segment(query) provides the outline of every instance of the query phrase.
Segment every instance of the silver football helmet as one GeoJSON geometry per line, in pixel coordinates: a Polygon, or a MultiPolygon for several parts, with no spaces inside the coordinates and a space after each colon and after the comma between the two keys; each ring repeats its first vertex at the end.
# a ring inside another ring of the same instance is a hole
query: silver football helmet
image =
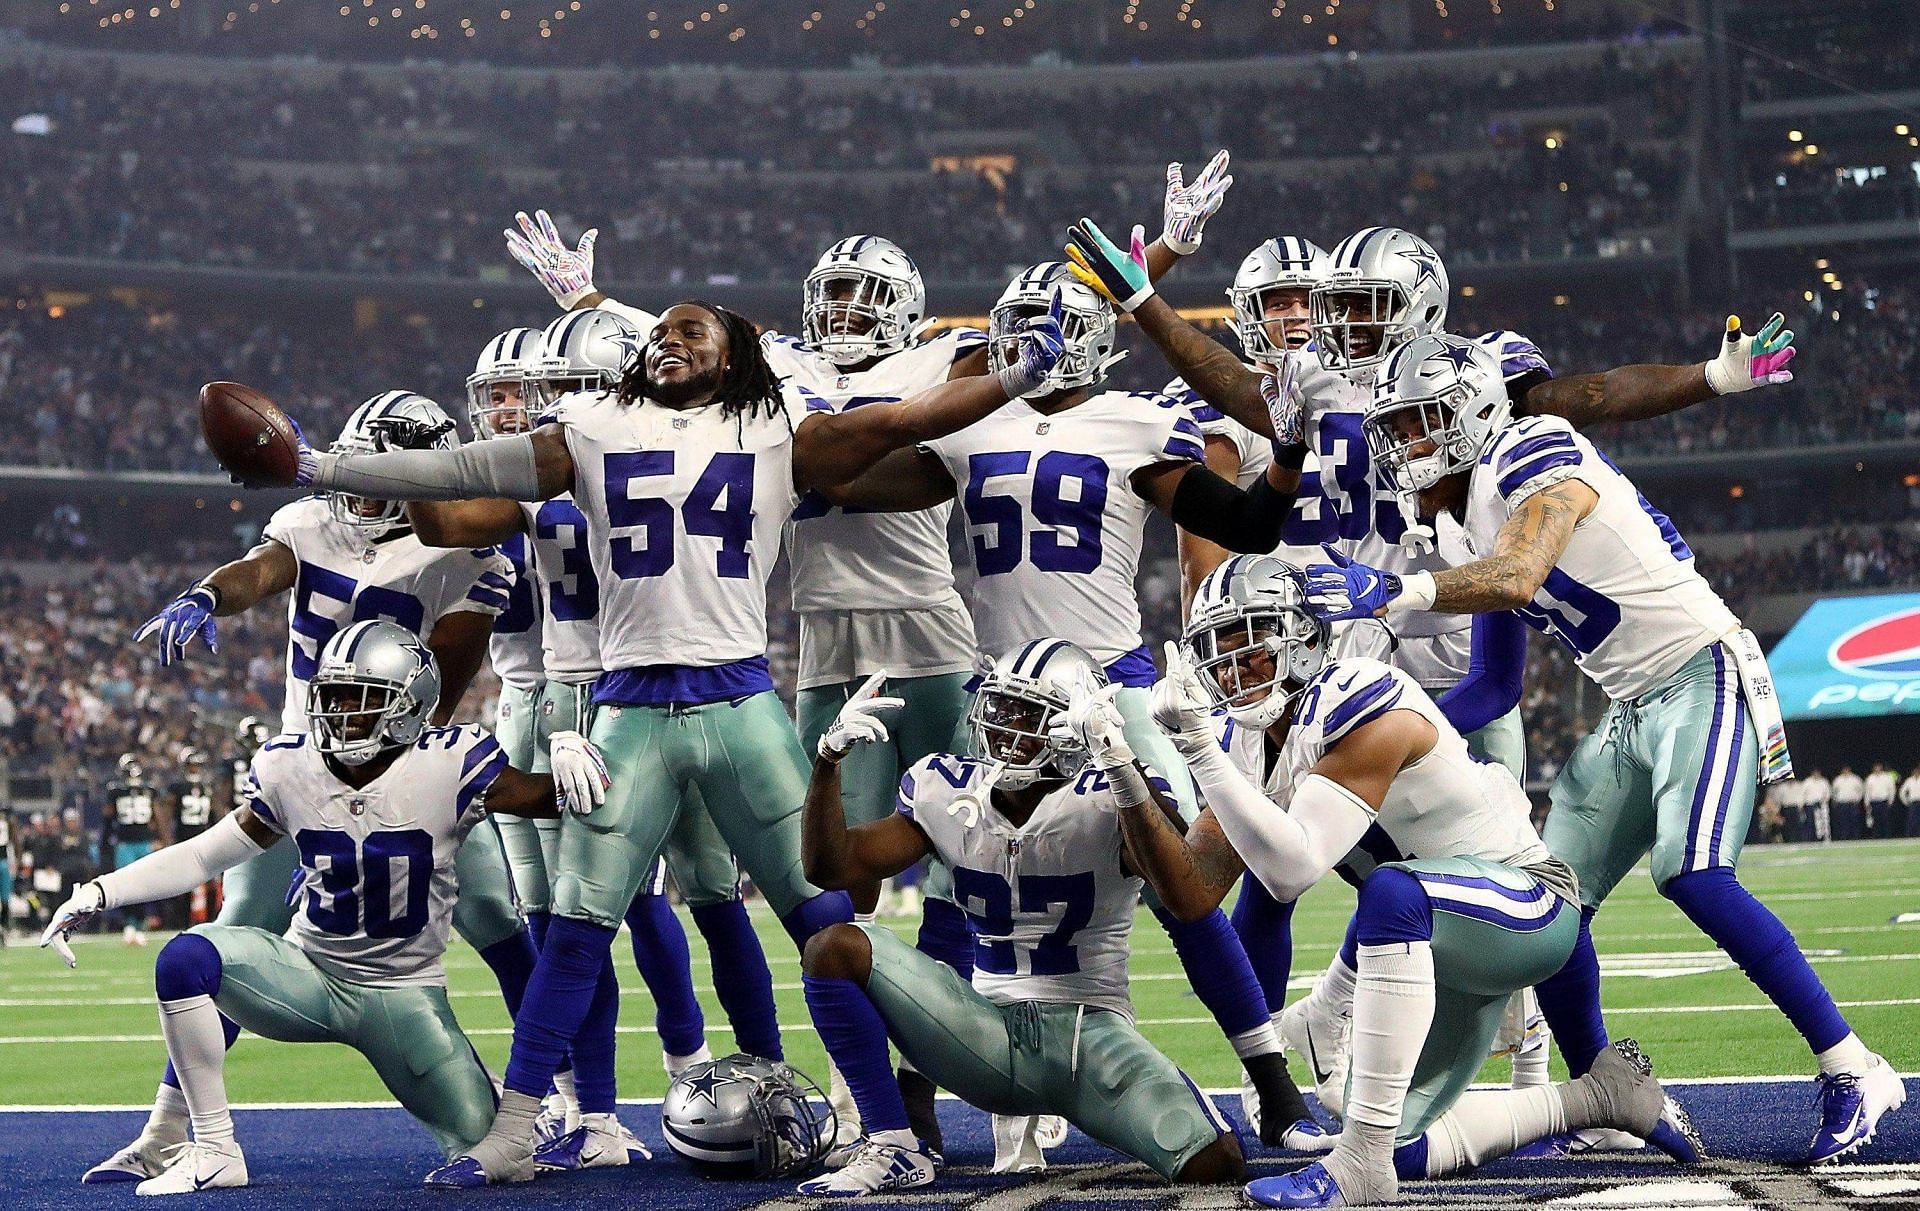
{"type": "Polygon", "coordinates": [[[1331,263],[1326,252],[1302,236],[1279,236],[1266,241],[1244,258],[1227,293],[1234,313],[1236,329],[1244,354],[1251,360],[1273,364],[1287,348],[1302,347],[1311,339],[1311,317],[1267,319],[1266,295],[1287,290],[1308,293],[1323,280],[1331,263]],[[1280,329],[1281,345],[1274,342],[1270,325],[1280,329]]]}
{"type": "Polygon", "coordinates": [[[1305,574],[1296,566],[1273,555],[1235,555],[1210,573],[1197,588],[1181,642],[1208,692],[1236,723],[1263,731],[1281,717],[1295,694],[1321,672],[1330,657],[1330,629],[1307,606],[1305,574]]]}
{"type": "Polygon", "coordinates": [[[1019,360],[1019,322],[1047,313],[1056,289],[1063,302],[1062,332],[1066,349],[1043,385],[1030,395],[1044,395],[1100,383],[1125,353],[1116,353],[1116,316],[1107,301],[1073,275],[1064,262],[1044,262],[1023,272],[1004,290],[990,313],[988,349],[990,368],[996,374],[1019,360]]]}
{"type": "Polygon", "coordinates": [[[925,285],[916,264],[897,244],[882,237],[863,235],[841,239],[824,252],[803,282],[803,342],[835,364],[845,366],[902,351],[928,326],[925,285]]]}
{"type": "Polygon", "coordinates": [[[541,343],[541,335],[531,328],[519,327],[507,330],[488,341],[478,357],[474,371],[466,380],[470,424],[476,440],[520,432],[528,428],[531,391],[538,366],[541,343]],[[495,388],[501,389],[497,399],[495,388]]]}
{"type": "Polygon", "coordinates": [[[1421,492],[1450,475],[1471,469],[1510,417],[1511,403],[1496,355],[1479,342],[1437,333],[1420,337],[1396,350],[1383,369],[1363,425],[1373,460],[1398,493],[1408,494],[1421,492]]]}
{"type": "MultiPolygon", "coordinates": [[[[350,416],[330,448],[332,453],[374,453],[398,449],[455,449],[460,443],[456,424],[437,403],[416,393],[398,390],[381,393],[365,401],[350,416]]],[[[334,492],[327,496],[334,521],[380,534],[399,524],[404,514],[403,502],[375,500],[334,492]]]]}
{"type": "Polygon", "coordinates": [[[1069,706],[1073,693],[1084,685],[1107,685],[1107,674],[1088,652],[1065,639],[1045,638],[1029,642],[990,665],[979,684],[966,718],[974,755],[996,765],[994,785],[1017,791],[1042,780],[1073,778],[1088,760],[1084,752],[1059,750],[1048,733],[1055,715],[1069,706]]]}
{"type": "Polygon", "coordinates": [[[441,677],[433,653],[418,636],[391,621],[371,620],[354,623],[336,633],[325,645],[307,689],[308,728],[317,750],[349,766],[362,765],[388,750],[417,742],[436,708],[441,690],[441,677]]]}
{"type": "Polygon", "coordinates": [[[256,750],[274,735],[274,729],[269,723],[254,714],[243,717],[235,726],[234,739],[243,751],[249,754],[256,750]]]}
{"type": "Polygon", "coordinates": [[[1451,285],[1442,259],[1425,240],[1400,228],[1374,227],[1361,230],[1341,241],[1330,253],[1326,277],[1309,294],[1315,347],[1324,368],[1348,371],[1377,366],[1397,348],[1416,337],[1444,330],[1451,285]]]}
{"type": "Polygon", "coordinates": [[[647,337],[626,319],[612,311],[593,308],[572,311],[554,320],[542,333],[536,387],[541,408],[551,407],[561,396],[578,391],[600,392],[614,389],[630,367],[642,357],[647,337]]]}
{"type": "Polygon", "coordinates": [[[175,763],[180,771],[189,776],[195,776],[203,774],[211,759],[204,749],[191,745],[180,747],[176,756],[175,763]]]}
{"type": "Polygon", "coordinates": [[[768,1179],[795,1175],[817,1164],[835,1144],[835,1122],[825,1107],[826,1096],[811,1078],[784,1063],[742,1054],[735,1054],[691,1066],[673,1081],[661,1105],[662,1127],[667,1144],[677,1156],[704,1175],[768,1179]]]}

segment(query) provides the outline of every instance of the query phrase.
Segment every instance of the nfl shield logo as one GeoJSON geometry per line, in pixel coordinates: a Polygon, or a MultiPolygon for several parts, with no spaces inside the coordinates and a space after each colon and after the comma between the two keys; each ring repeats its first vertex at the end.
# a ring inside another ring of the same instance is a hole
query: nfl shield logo
{"type": "Polygon", "coordinates": [[[1042,421],[1037,424],[1036,429],[1036,433],[1040,435],[1044,435],[1050,432],[1050,422],[1042,421]]]}
{"type": "Polygon", "coordinates": [[[690,418],[677,417],[673,419],[673,424],[675,428],[684,430],[690,426],[690,418]]]}
{"type": "Polygon", "coordinates": [[[836,383],[836,389],[840,390],[844,390],[848,388],[850,384],[850,376],[842,375],[837,378],[836,383]]]}
{"type": "Polygon", "coordinates": [[[363,815],[367,807],[367,799],[357,796],[349,799],[348,810],[352,816],[358,817],[363,815]]]}

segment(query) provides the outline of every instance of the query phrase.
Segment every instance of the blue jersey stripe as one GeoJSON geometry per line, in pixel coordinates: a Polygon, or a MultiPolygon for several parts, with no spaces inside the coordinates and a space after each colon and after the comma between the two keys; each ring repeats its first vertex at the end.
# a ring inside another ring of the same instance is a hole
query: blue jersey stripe
{"type": "Polygon", "coordinates": [[[1562,431],[1553,431],[1520,440],[1506,450],[1498,459],[1498,469],[1504,471],[1519,462],[1554,448],[1576,449],[1572,435],[1562,431]]]}
{"type": "Polygon", "coordinates": [[[461,777],[463,782],[476,767],[502,750],[493,736],[487,734],[464,755],[461,777]]]}
{"type": "Polygon", "coordinates": [[[1385,713],[1396,705],[1401,695],[1402,687],[1391,675],[1385,675],[1336,705],[1328,714],[1323,726],[1323,735],[1330,742],[1356,727],[1385,713]]]}
{"type": "Polygon", "coordinates": [[[463,783],[456,796],[456,819],[462,818],[473,802],[491,786],[508,764],[506,755],[495,744],[492,758],[475,774],[463,783]]]}
{"type": "Polygon", "coordinates": [[[509,607],[510,603],[508,596],[476,584],[466,596],[466,600],[479,604],[504,611],[509,607]]]}
{"type": "Polygon", "coordinates": [[[1198,442],[1176,435],[1166,443],[1163,453],[1174,457],[1199,463],[1204,463],[1204,447],[1198,442]]]}
{"type": "Polygon", "coordinates": [[[1498,489],[1503,498],[1510,497],[1519,489],[1544,472],[1562,466],[1579,465],[1583,460],[1577,449],[1568,449],[1553,452],[1535,461],[1512,470],[1499,480],[1498,489]]]}

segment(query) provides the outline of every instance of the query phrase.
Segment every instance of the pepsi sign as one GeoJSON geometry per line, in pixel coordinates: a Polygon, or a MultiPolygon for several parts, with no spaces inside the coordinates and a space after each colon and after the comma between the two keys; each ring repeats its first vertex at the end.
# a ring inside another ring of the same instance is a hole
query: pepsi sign
{"type": "Polygon", "coordinates": [[[1768,655],[1785,717],[1788,721],[1920,713],[1920,593],[1819,599],[1768,655]]]}

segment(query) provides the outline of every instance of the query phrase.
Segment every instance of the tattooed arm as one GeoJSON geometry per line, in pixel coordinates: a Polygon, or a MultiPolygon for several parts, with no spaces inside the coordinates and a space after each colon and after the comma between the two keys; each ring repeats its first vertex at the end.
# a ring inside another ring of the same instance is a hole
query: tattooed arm
{"type": "Polygon", "coordinates": [[[1597,492],[1581,480],[1569,479],[1539,491],[1526,499],[1501,528],[1491,557],[1433,573],[1434,598],[1429,610],[1446,613],[1479,613],[1512,609],[1529,603],[1566,550],[1575,528],[1598,504],[1597,492]]]}
{"type": "Polygon", "coordinates": [[[1703,365],[1638,364],[1620,367],[1606,372],[1549,379],[1530,387],[1516,412],[1520,415],[1558,415],[1582,429],[1596,424],[1642,421],[1686,408],[1719,397],[1708,384],[1703,365]]]}
{"type": "Polygon", "coordinates": [[[1166,812],[1150,804],[1145,807],[1120,811],[1124,862],[1129,869],[1139,873],[1178,921],[1196,921],[1216,910],[1246,869],[1210,810],[1203,811],[1182,837],[1166,812]]]}
{"type": "Polygon", "coordinates": [[[1254,432],[1270,438],[1274,427],[1261,392],[1261,375],[1247,368],[1237,355],[1181,317],[1164,299],[1154,294],[1131,313],[1168,362],[1204,400],[1254,432]]]}

